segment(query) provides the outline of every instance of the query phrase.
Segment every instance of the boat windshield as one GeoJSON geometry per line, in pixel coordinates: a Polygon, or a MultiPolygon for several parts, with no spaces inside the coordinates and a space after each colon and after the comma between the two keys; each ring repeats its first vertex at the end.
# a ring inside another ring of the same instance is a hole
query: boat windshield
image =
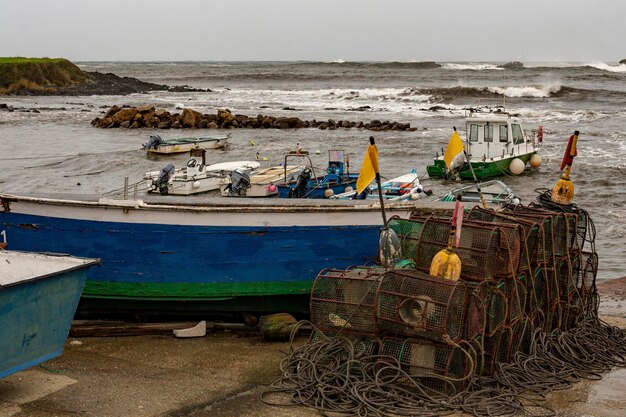
{"type": "Polygon", "coordinates": [[[519,124],[513,124],[511,125],[512,129],[513,139],[514,144],[520,144],[524,142],[524,139],[521,127],[519,124]]]}

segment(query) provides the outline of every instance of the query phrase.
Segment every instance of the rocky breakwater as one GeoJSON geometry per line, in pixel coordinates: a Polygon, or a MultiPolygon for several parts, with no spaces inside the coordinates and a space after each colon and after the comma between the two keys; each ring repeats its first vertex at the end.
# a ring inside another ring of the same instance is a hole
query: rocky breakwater
{"type": "Polygon", "coordinates": [[[192,109],[186,108],[179,113],[171,113],[164,109],[158,109],[151,105],[136,107],[119,107],[114,105],[101,117],[93,119],[91,123],[93,127],[108,128],[145,128],[172,129],[190,128],[223,129],[248,128],[253,129],[286,129],[313,128],[333,130],[339,128],[355,128],[376,131],[415,131],[416,128],[411,127],[409,123],[404,123],[393,121],[372,120],[368,122],[343,120],[302,120],[297,117],[277,117],[261,114],[253,116],[234,114],[229,109],[220,109],[214,114],[203,114],[192,109]]]}

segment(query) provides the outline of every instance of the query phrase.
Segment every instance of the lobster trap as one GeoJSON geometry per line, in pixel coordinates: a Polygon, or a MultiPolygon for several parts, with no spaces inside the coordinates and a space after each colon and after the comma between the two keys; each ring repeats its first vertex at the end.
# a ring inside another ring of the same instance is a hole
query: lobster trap
{"type": "Polygon", "coordinates": [[[510,357],[510,353],[513,337],[512,329],[508,326],[504,326],[492,335],[486,336],[482,340],[482,351],[483,361],[482,375],[490,375],[494,372],[495,367],[498,362],[506,363],[510,357]]]}
{"type": "MultiPolygon", "coordinates": [[[[495,279],[497,267],[501,265],[499,261],[501,255],[501,230],[495,225],[484,226],[471,224],[472,225],[463,225],[459,246],[454,248],[454,252],[459,256],[462,265],[461,274],[461,279],[477,282],[495,279]]],[[[432,260],[439,251],[447,248],[451,227],[450,222],[444,219],[428,218],[424,223],[417,245],[415,263],[416,269],[429,273],[432,260]]]]}
{"type": "Polygon", "coordinates": [[[401,368],[410,378],[419,380],[420,384],[437,391],[452,393],[466,387],[470,377],[474,372],[474,361],[471,355],[459,345],[448,344],[420,339],[385,337],[381,344],[381,363],[386,363],[389,357],[396,359],[401,368]]]}
{"type": "Polygon", "coordinates": [[[360,336],[374,336],[376,332],[374,310],[376,292],[380,276],[385,270],[374,268],[355,268],[347,270],[326,269],[320,272],[313,284],[310,301],[310,313],[312,323],[323,332],[338,333],[360,336]]]}
{"type": "Polygon", "coordinates": [[[473,333],[481,333],[484,320],[484,306],[474,292],[476,284],[460,281],[454,282],[433,277],[420,271],[403,269],[389,271],[382,275],[376,296],[376,325],[379,333],[393,334],[409,337],[421,337],[437,340],[447,337],[456,342],[465,337],[467,322],[473,333]]]}

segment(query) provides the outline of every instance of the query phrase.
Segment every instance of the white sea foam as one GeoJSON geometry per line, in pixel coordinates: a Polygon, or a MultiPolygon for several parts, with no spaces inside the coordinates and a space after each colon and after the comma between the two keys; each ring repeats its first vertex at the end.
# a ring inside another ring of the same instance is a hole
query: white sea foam
{"type": "Polygon", "coordinates": [[[505,69],[493,64],[469,63],[465,64],[453,63],[446,63],[442,64],[442,69],[455,70],[501,70],[505,69]]]}
{"type": "Polygon", "coordinates": [[[345,60],[341,59],[336,59],[338,60],[333,60],[328,62],[331,63],[342,64],[346,62],[345,60]]]}
{"type": "Polygon", "coordinates": [[[587,66],[606,71],[618,73],[626,73],[626,64],[612,65],[607,64],[602,62],[595,62],[593,63],[589,63],[585,65],[587,66]]]}
{"type": "Polygon", "coordinates": [[[561,91],[561,84],[547,84],[549,85],[525,86],[496,87],[486,87],[485,89],[490,92],[503,95],[507,97],[529,97],[544,98],[548,97],[552,94],[561,91]]]}

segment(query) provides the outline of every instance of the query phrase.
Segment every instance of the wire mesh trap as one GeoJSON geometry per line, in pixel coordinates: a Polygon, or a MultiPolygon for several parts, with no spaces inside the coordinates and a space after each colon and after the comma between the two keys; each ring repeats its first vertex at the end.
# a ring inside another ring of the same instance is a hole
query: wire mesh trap
{"type": "Polygon", "coordinates": [[[474,327],[473,332],[482,332],[481,326],[484,321],[484,308],[479,299],[472,294],[477,285],[461,281],[453,282],[433,277],[418,270],[390,270],[382,275],[376,296],[376,319],[377,329],[380,334],[393,334],[411,337],[417,336],[437,340],[447,337],[454,341],[461,340],[465,335],[465,323],[469,321],[474,327]]]}
{"type": "Polygon", "coordinates": [[[474,207],[463,222],[459,247],[454,249],[461,259],[462,271],[460,281],[448,281],[428,275],[430,263],[436,253],[447,247],[451,227],[449,217],[437,216],[389,219],[389,227],[396,232],[403,256],[415,264],[401,269],[385,269],[378,267],[355,267],[344,270],[323,270],[315,280],[311,296],[311,320],[315,330],[307,345],[293,351],[283,367],[283,377],[274,389],[288,394],[293,402],[318,408],[322,413],[337,412],[344,415],[438,415],[461,412],[477,415],[513,415],[523,410],[545,416],[555,414],[538,402],[541,395],[555,389],[564,389],[581,378],[595,378],[612,366],[626,366],[626,336],[619,330],[598,320],[596,280],[598,261],[594,243],[595,228],[587,212],[574,206],[554,206],[542,194],[534,205],[511,207],[498,211],[474,207]],[[531,402],[523,393],[534,394],[531,402]]]}

